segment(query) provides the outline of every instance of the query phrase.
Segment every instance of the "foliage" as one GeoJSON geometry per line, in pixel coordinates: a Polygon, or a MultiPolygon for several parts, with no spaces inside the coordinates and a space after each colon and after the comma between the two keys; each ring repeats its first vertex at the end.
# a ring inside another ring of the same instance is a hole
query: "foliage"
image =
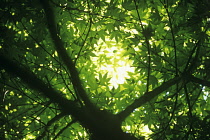
{"type": "Polygon", "coordinates": [[[2,140],[7,139],[96,139],[104,140],[111,139],[129,140],[134,139],[191,139],[210,139],[209,131],[210,125],[210,99],[209,95],[210,81],[210,49],[209,45],[210,25],[210,2],[206,0],[112,0],[89,0],[85,1],[79,0],[2,0],[0,8],[1,23],[0,28],[0,87],[1,121],[0,136],[2,140]],[[149,133],[143,132],[145,127],[149,129],[149,133]]]}

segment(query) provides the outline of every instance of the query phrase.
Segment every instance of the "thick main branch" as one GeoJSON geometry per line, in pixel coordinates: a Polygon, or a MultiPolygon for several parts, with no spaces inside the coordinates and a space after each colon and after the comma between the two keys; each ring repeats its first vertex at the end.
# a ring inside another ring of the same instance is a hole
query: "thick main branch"
{"type": "Polygon", "coordinates": [[[51,87],[49,86],[40,79],[33,73],[28,69],[21,67],[20,64],[18,64],[14,62],[10,59],[5,56],[1,55],[0,56],[0,67],[4,69],[11,74],[20,78],[31,88],[42,93],[43,93],[43,95],[49,98],[53,103],[57,103],[62,109],[65,113],[73,115],[73,116],[78,118],[78,120],[83,119],[79,116],[81,116],[82,110],[81,109],[76,103],[65,98],[57,91],[51,87]],[[81,113],[77,113],[80,112],[81,112],[81,113]]]}
{"type": "Polygon", "coordinates": [[[196,83],[200,84],[204,86],[210,87],[210,81],[205,80],[192,76],[191,75],[189,80],[196,83]]]}
{"type": "Polygon", "coordinates": [[[46,14],[47,21],[50,34],[53,40],[56,50],[64,63],[66,66],[71,76],[71,80],[76,93],[76,94],[80,95],[79,96],[84,102],[87,107],[93,108],[93,106],[90,100],[87,95],[87,94],[82,85],[81,81],[79,77],[79,74],[72,60],[68,54],[60,37],[59,38],[59,33],[58,33],[56,24],[55,20],[55,16],[53,12],[54,12],[51,6],[50,5],[48,0],[40,0],[41,4],[42,3],[44,10],[46,14]]]}
{"type": "Polygon", "coordinates": [[[142,96],[141,97],[137,99],[123,111],[118,114],[118,116],[121,121],[125,120],[125,118],[129,116],[134,110],[135,109],[150,101],[155,97],[170,87],[177,83],[181,80],[181,77],[176,77],[164,83],[160,86],[154,89],[153,91],[147,92],[142,96]]]}

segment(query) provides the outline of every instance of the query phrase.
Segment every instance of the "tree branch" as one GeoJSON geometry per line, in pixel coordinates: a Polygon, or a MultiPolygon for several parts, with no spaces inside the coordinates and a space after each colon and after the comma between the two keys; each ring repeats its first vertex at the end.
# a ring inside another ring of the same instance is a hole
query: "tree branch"
{"type": "Polygon", "coordinates": [[[181,77],[176,77],[164,83],[160,86],[154,89],[153,91],[147,92],[142,96],[141,97],[137,99],[123,111],[118,114],[117,116],[119,117],[120,121],[124,121],[126,117],[128,117],[134,110],[135,109],[141,106],[147,102],[151,101],[152,99],[167,89],[175,84],[177,84],[181,79],[181,77]]]}
{"type": "Polygon", "coordinates": [[[59,137],[63,132],[64,131],[68,128],[77,121],[75,119],[73,120],[64,127],[57,133],[53,139],[54,140],[58,139],[56,138],[59,137]]]}
{"type": "Polygon", "coordinates": [[[44,10],[45,11],[48,25],[48,28],[53,41],[57,52],[58,52],[58,56],[59,55],[66,66],[71,76],[71,80],[76,93],[84,102],[87,107],[92,108],[94,108],[94,106],[91,102],[87,95],[87,94],[82,85],[81,81],[79,77],[79,74],[72,60],[68,54],[61,39],[57,30],[57,26],[56,25],[54,12],[50,5],[48,0],[40,0],[41,4],[42,3],[44,10]]]}
{"type": "Polygon", "coordinates": [[[47,97],[54,103],[57,103],[66,114],[68,114],[72,115],[78,119],[79,120],[83,119],[84,115],[82,118],[81,116],[85,114],[82,114],[82,109],[78,106],[76,102],[69,100],[65,98],[57,91],[51,87],[49,86],[40,79],[33,73],[29,70],[20,66],[20,64],[18,64],[6,57],[1,54],[0,57],[0,68],[2,68],[4,69],[8,72],[16,76],[21,78],[29,87],[37,91],[41,92],[47,97]]]}
{"type": "Polygon", "coordinates": [[[36,138],[36,140],[40,140],[44,138],[45,137],[50,126],[61,118],[66,114],[63,113],[61,113],[55,116],[49,121],[48,122],[45,127],[41,135],[36,138]]]}
{"type": "Polygon", "coordinates": [[[193,76],[190,76],[190,81],[200,84],[204,86],[210,87],[210,81],[204,80],[201,79],[193,76]]]}

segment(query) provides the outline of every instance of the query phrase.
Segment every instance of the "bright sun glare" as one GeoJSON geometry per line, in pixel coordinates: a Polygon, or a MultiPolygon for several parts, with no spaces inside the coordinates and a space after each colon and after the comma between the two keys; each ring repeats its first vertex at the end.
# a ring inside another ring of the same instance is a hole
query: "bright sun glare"
{"type": "Polygon", "coordinates": [[[112,88],[114,87],[117,88],[119,84],[123,84],[126,80],[126,79],[130,78],[128,74],[128,72],[134,72],[134,67],[131,67],[131,66],[133,62],[132,60],[129,60],[128,56],[122,56],[124,55],[124,51],[120,46],[120,44],[116,44],[116,43],[112,41],[108,41],[108,43],[106,43],[101,40],[99,42],[100,45],[96,46],[98,50],[98,51],[94,53],[99,57],[92,57],[92,61],[96,64],[98,64],[97,70],[102,74],[108,73],[108,77],[111,78],[109,87],[112,88]],[[105,59],[107,60],[105,62],[101,62],[105,59]],[[106,58],[102,59],[101,58],[102,56],[106,58]]]}
{"type": "MultiPolygon", "coordinates": [[[[113,41],[108,40],[107,42],[103,42],[102,40],[99,40],[98,46],[95,46],[97,51],[98,52],[94,52],[97,57],[93,57],[91,58],[93,63],[95,63],[97,66],[97,71],[103,75],[107,73],[108,73],[108,77],[111,78],[109,88],[112,89],[113,87],[116,88],[120,85],[118,84],[122,84],[128,79],[131,77],[128,75],[128,72],[134,73],[135,69],[136,68],[132,67],[133,61],[129,59],[129,57],[128,56],[124,56],[125,52],[126,51],[122,49],[120,43],[118,43],[118,44],[113,41]],[[106,59],[106,61],[103,60],[106,59]]],[[[151,131],[149,130],[147,124],[146,126],[142,126],[142,130],[141,130],[146,138],[151,131]]]]}

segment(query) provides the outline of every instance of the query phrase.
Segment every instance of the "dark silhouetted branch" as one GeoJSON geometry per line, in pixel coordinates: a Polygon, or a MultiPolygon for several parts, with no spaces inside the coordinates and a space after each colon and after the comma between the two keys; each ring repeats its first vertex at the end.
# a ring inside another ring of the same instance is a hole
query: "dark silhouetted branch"
{"type": "Polygon", "coordinates": [[[164,83],[160,86],[154,89],[153,91],[147,92],[142,96],[141,97],[137,99],[123,111],[121,112],[117,115],[121,121],[124,121],[126,117],[128,117],[134,110],[135,109],[150,101],[155,97],[167,89],[175,84],[177,84],[181,79],[181,77],[176,77],[164,83]]]}
{"type": "Polygon", "coordinates": [[[60,37],[59,38],[59,33],[58,33],[56,24],[54,12],[51,6],[50,5],[48,0],[40,0],[40,1],[42,4],[45,12],[49,30],[56,49],[59,55],[66,66],[71,76],[71,80],[76,93],[84,102],[86,106],[90,108],[94,108],[94,106],[91,102],[87,95],[87,94],[82,85],[81,81],[79,77],[79,74],[72,60],[68,54],[60,37]]]}

